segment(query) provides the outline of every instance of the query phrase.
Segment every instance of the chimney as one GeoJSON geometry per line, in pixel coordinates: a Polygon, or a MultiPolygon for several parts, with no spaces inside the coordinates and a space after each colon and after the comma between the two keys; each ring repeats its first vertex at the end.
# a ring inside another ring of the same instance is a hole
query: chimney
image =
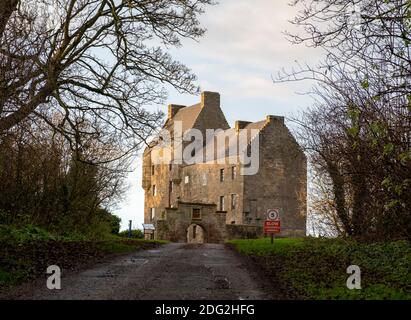
{"type": "Polygon", "coordinates": [[[235,130],[238,131],[241,129],[244,129],[247,125],[251,123],[252,122],[244,121],[235,121],[235,130]]]}
{"type": "Polygon", "coordinates": [[[266,117],[266,121],[267,125],[269,123],[275,124],[273,123],[279,123],[284,124],[284,117],[282,116],[267,115],[266,117]]]}
{"type": "Polygon", "coordinates": [[[168,119],[172,119],[178,111],[182,108],[186,107],[187,106],[173,104],[169,104],[168,107],[168,119]]]}
{"type": "Polygon", "coordinates": [[[205,91],[201,93],[201,106],[202,108],[209,107],[220,107],[220,94],[216,92],[213,92],[205,91]]]}

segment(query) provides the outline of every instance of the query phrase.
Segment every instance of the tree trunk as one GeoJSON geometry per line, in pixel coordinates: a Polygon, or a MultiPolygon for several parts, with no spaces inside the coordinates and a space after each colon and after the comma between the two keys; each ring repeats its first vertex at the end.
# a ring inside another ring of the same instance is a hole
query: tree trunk
{"type": "Polygon", "coordinates": [[[50,86],[46,84],[26,105],[24,105],[18,110],[3,118],[0,118],[0,133],[5,132],[25,119],[41,104],[45,102],[47,98],[53,91],[50,86]]]}
{"type": "Polygon", "coordinates": [[[343,178],[339,172],[337,166],[333,163],[327,160],[327,165],[329,174],[333,184],[333,191],[334,195],[337,214],[343,226],[344,230],[348,235],[352,235],[352,227],[348,215],[346,207],[345,195],[344,188],[344,183],[343,178]]]}

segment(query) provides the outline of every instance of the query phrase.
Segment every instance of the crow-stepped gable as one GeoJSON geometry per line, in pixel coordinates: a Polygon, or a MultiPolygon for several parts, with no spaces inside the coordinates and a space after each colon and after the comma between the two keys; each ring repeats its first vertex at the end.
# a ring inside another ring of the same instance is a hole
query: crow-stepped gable
{"type": "Polygon", "coordinates": [[[170,135],[169,145],[165,145],[163,139],[156,139],[144,152],[142,185],[145,191],[144,219],[146,224],[152,224],[156,227],[154,233],[145,235],[149,238],[196,243],[209,242],[220,242],[231,238],[262,237],[267,210],[279,207],[282,230],[280,236],[304,236],[306,229],[306,211],[307,165],[305,155],[284,123],[284,117],[268,115],[265,120],[256,122],[236,121],[234,128],[230,128],[221,109],[219,93],[202,92],[200,103],[190,106],[168,105],[168,116],[163,127],[170,135]],[[189,152],[196,161],[188,163],[181,160],[176,154],[175,150],[189,148],[192,141],[184,138],[177,139],[175,133],[180,130],[184,133],[196,130],[204,138],[189,152]],[[251,151],[256,158],[258,170],[252,174],[242,174],[247,164],[232,160],[239,159],[241,154],[248,155],[251,151]],[[168,161],[158,162],[155,157],[173,149],[168,161]],[[209,129],[217,130],[211,142],[206,139],[209,129]],[[204,155],[211,149],[216,161],[212,161],[204,155]],[[211,143],[216,141],[220,135],[224,143],[222,147],[211,143]],[[247,136],[246,143],[241,145],[240,131],[247,136]],[[231,146],[237,152],[233,155],[227,151],[231,146]],[[257,142],[258,149],[253,150],[252,143],[257,142]]]}

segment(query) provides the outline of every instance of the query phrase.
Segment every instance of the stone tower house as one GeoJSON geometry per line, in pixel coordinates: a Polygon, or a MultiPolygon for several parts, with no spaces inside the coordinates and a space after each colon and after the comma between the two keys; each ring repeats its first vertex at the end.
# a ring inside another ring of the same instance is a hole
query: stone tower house
{"type": "Polygon", "coordinates": [[[304,236],[306,229],[306,190],[307,186],[306,157],[286,126],[283,117],[269,116],[264,120],[258,122],[236,121],[234,128],[230,128],[220,106],[220,94],[212,92],[202,92],[201,102],[192,106],[168,105],[168,117],[163,127],[169,134],[169,138],[157,138],[144,152],[142,185],[145,191],[144,219],[146,224],[155,224],[155,233],[149,237],[174,241],[203,242],[219,242],[232,238],[241,238],[262,236],[262,229],[267,210],[279,207],[282,230],[280,236],[304,236]],[[254,151],[258,170],[246,175],[242,174],[246,166],[238,160],[240,154],[249,155],[254,151]],[[194,148],[191,139],[178,138],[177,131],[188,133],[193,129],[201,134],[202,140],[194,148]],[[207,140],[209,129],[220,129],[211,139],[207,140]],[[246,137],[242,144],[239,138],[241,131],[246,137]],[[187,154],[197,161],[184,161],[187,154]],[[205,156],[210,149],[213,159],[205,156]],[[228,152],[229,147],[233,147],[235,154],[228,152]],[[258,149],[252,149],[256,142],[258,149]],[[224,142],[218,145],[217,141],[224,142]]]}

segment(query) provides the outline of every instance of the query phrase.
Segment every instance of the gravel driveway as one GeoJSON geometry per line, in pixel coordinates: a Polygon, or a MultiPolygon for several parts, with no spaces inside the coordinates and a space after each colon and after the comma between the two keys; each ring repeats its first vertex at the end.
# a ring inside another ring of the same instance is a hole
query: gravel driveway
{"type": "Polygon", "coordinates": [[[36,285],[19,288],[12,298],[17,299],[149,299],[161,300],[174,299],[193,299],[197,300],[208,299],[212,300],[229,299],[243,300],[250,299],[270,299],[268,292],[264,287],[264,282],[260,276],[259,272],[252,268],[249,262],[231,249],[222,244],[191,245],[180,243],[171,243],[152,250],[142,250],[93,267],[76,274],[66,274],[62,271],[61,290],[47,290],[45,281],[38,281],[36,285]]]}

